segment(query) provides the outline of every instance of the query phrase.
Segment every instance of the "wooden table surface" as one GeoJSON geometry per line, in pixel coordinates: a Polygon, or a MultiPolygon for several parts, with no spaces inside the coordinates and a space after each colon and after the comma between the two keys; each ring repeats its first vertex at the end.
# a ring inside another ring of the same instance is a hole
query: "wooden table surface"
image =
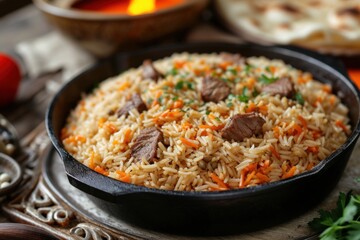
{"type": "MultiPolygon", "coordinates": [[[[48,104],[54,93],[47,90],[46,86],[47,82],[56,80],[60,78],[59,72],[55,73],[50,73],[36,79],[24,79],[21,84],[18,99],[15,103],[5,108],[0,109],[0,113],[6,117],[16,128],[21,138],[25,136],[44,121],[45,112],[48,104]]],[[[294,239],[296,234],[292,235],[293,233],[300,232],[311,234],[307,226],[307,222],[317,215],[316,211],[320,208],[329,208],[334,207],[339,191],[345,192],[352,189],[359,193],[359,186],[355,183],[354,178],[360,176],[360,172],[359,163],[356,158],[360,155],[360,147],[358,143],[342,178],[336,189],[330,195],[321,205],[311,210],[298,218],[270,229],[266,229],[258,232],[243,235],[241,239],[275,239],[270,236],[282,236],[281,239],[294,239]]],[[[34,6],[30,5],[10,14],[0,18],[0,52],[5,52],[11,50],[17,43],[35,38],[54,30],[45,20],[40,13],[34,6]]],[[[218,41],[241,42],[239,38],[219,29],[210,24],[206,23],[198,26],[186,36],[186,41],[194,41],[203,40],[205,31],[207,41],[218,41]]],[[[0,212],[0,222],[9,222],[0,212]]]]}

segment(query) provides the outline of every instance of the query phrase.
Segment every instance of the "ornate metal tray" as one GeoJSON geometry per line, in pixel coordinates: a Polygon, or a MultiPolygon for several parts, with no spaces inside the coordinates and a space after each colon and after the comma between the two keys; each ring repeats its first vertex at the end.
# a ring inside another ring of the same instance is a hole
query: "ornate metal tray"
{"type": "MultiPolygon", "coordinates": [[[[62,239],[84,239],[88,240],[117,239],[193,239],[195,236],[186,236],[172,235],[143,229],[125,222],[100,209],[88,198],[86,194],[71,185],[68,181],[61,160],[52,147],[42,124],[22,141],[24,152],[23,156],[18,160],[21,164],[24,170],[23,180],[19,188],[3,200],[2,209],[10,219],[16,222],[25,222],[42,228],[62,239]]],[[[261,239],[265,236],[271,239],[316,239],[307,226],[308,221],[317,216],[316,208],[289,222],[259,231],[232,236],[222,236],[206,237],[196,236],[196,239],[261,239]]],[[[330,208],[334,206],[339,191],[347,191],[351,189],[359,189],[354,180],[356,176],[360,176],[360,169],[356,167],[356,158],[360,153],[360,147],[358,143],[342,178],[336,189],[318,208],[330,208]]]]}

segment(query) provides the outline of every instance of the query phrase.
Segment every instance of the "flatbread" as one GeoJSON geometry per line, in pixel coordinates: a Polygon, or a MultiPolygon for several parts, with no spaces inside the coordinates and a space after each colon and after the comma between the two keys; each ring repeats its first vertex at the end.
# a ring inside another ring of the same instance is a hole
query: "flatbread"
{"type": "Polygon", "coordinates": [[[360,51],[360,0],[303,0],[299,1],[277,0],[216,0],[216,6],[219,14],[226,24],[233,30],[238,33],[247,40],[268,44],[274,43],[281,44],[294,44],[333,53],[339,54],[343,51],[347,54],[358,54],[360,51]]]}

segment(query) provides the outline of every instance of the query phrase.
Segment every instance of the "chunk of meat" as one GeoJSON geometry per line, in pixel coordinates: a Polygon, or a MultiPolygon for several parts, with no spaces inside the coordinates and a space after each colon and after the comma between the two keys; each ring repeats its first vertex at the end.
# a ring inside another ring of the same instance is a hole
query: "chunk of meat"
{"type": "Polygon", "coordinates": [[[119,117],[123,115],[127,116],[132,109],[136,108],[139,113],[143,112],[143,111],[147,110],[147,106],[145,104],[142,100],[139,94],[135,93],[137,94],[133,94],[131,99],[117,112],[118,117],[119,117]]]}
{"type": "Polygon", "coordinates": [[[246,60],[243,56],[239,54],[235,54],[226,52],[222,52],[221,51],[220,56],[224,61],[231,62],[238,65],[242,65],[245,64],[245,60],[246,60]]]}
{"type": "Polygon", "coordinates": [[[202,80],[201,96],[204,101],[209,102],[211,101],[216,103],[227,98],[230,93],[231,90],[229,86],[223,81],[219,79],[209,76],[205,76],[202,80]]]}
{"type": "Polygon", "coordinates": [[[150,127],[142,130],[135,140],[134,143],[131,148],[131,156],[135,158],[135,159],[139,161],[143,159],[148,160],[146,161],[152,162],[155,160],[156,152],[158,147],[158,143],[164,141],[163,136],[163,134],[158,128],[154,127],[150,127]]]}
{"type": "Polygon", "coordinates": [[[151,60],[148,59],[143,62],[142,69],[142,74],[144,79],[151,79],[155,81],[156,82],[161,78],[165,76],[158,71],[157,71],[153,64],[151,60]]]}
{"type": "Polygon", "coordinates": [[[290,79],[289,77],[283,77],[272,83],[262,88],[262,92],[268,93],[272,95],[276,95],[278,94],[283,97],[291,98],[294,96],[295,92],[293,84],[290,79]]]}
{"type": "Polygon", "coordinates": [[[239,142],[243,141],[243,139],[256,135],[262,132],[262,127],[265,122],[265,121],[262,117],[258,115],[258,113],[253,112],[251,113],[241,114],[237,114],[230,118],[230,119],[222,130],[221,135],[224,139],[229,140],[233,140],[239,142]]]}

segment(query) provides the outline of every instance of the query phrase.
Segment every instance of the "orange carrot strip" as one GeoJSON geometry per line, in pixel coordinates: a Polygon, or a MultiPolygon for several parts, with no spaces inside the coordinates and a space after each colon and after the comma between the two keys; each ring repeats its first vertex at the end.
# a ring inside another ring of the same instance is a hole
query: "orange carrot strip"
{"type": "Polygon", "coordinates": [[[211,173],[210,176],[214,182],[218,184],[221,188],[229,189],[229,186],[214,173],[211,173]]]}
{"type": "Polygon", "coordinates": [[[178,100],[174,102],[173,107],[174,108],[182,108],[183,106],[183,101],[182,100],[178,100]]]}
{"type": "Polygon", "coordinates": [[[280,128],[277,126],[276,125],[273,129],[274,134],[275,138],[279,138],[280,134],[280,128]]]}
{"type": "Polygon", "coordinates": [[[205,125],[199,125],[199,128],[206,129],[216,130],[220,130],[226,125],[222,124],[217,126],[205,125]]]}
{"type": "Polygon", "coordinates": [[[288,178],[293,176],[297,168],[295,167],[297,166],[292,166],[294,167],[291,167],[289,171],[285,173],[282,177],[282,179],[288,178]]]}
{"type": "Polygon", "coordinates": [[[274,145],[270,145],[269,149],[272,153],[277,159],[280,159],[280,155],[279,154],[273,146],[274,145]]]}
{"type": "Polygon", "coordinates": [[[348,132],[348,130],[344,123],[342,121],[338,120],[334,123],[339,127],[346,133],[348,132]]]}
{"type": "Polygon", "coordinates": [[[116,172],[118,175],[117,179],[123,182],[125,182],[130,183],[131,179],[130,175],[122,171],[118,170],[116,170],[116,172]]]}
{"type": "Polygon", "coordinates": [[[267,113],[268,109],[266,105],[263,105],[258,107],[260,113],[264,114],[265,116],[267,113]]]}
{"type": "Polygon", "coordinates": [[[107,130],[110,134],[112,134],[118,131],[118,130],[115,125],[114,125],[111,123],[107,123],[105,126],[107,130]]]}
{"type": "Polygon", "coordinates": [[[124,137],[124,141],[125,143],[129,143],[131,140],[132,135],[132,131],[130,129],[126,129],[128,130],[125,130],[124,137]]]}
{"type": "Polygon", "coordinates": [[[245,111],[246,111],[246,113],[254,112],[256,109],[256,105],[252,102],[251,102],[248,107],[247,107],[245,111]]]}
{"type": "Polygon", "coordinates": [[[314,162],[313,164],[312,162],[308,164],[306,168],[306,170],[311,170],[314,166],[314,162]]]}
{"type": "Polygon", "coordinates": [[[263,174],[258,172],[258,173],[255,174],[256,177],[262,182],[269,182],[270,180],[271,179],[267,176],[263,174]]]}
{"type": "Polygon", "coordinates": [[[322,90],[327,93],[331,93],[331,86],[326,84],[322,86],[322,90]]]}
{"type": "Polygon", "coordinates": [[[123,82],[119,87],[118,90],[121,91],[125,90],[126,89],[130,86],[131,86],[129,82],[127,81],[123,82]]]}
{"type": "Polygon", "coordinates": [[[218,65],[221,69],[226,70],[228,66],[229,66],[233,63],[226,61],[219,63],[219,65],[218,65]]]}
{"type": "Polygon", "coordinates": [[[192,126],[189,122],[185,122],[182,124],[182,128],[186,130],[192,128],[192,126]]]}
{"type": "Polygon", "coordinates": [[[180,138],[181,142],[185,145],[189,146],[190,147],[197,148],[195,149],[199,148],[199,145],[188,139],[181,137],[180,138]]]}
{"type": "Polygon", "coordinates": [[[277,71],[277,67],[275,66],[270,66],[269,68],[271,73],[273,74],[277,71]]]}
{"type": "Polygon", "coordinates": [[[308,147],[306,151],[309,152],[311,152],[315,154],[319,152],[319,147],[317,146],[311,146],[309,147],[308,147]]]}
{"type": "Polygon", "coordinates": [[[184,61],[178,61],[180,60],[174,62],[174,67],[177,69],[183,68],[183,66],[188,62],[184,61]]]}
{"type": "Polygon", "coordinates": [[[103,175],[106,175],[106,177],[109,173],[100,166],[99,165],[95,167],[94,170],[99,173],[103,175]]]}
{"type": "Polygon", "coordinates": [[[93,152],[91,152],[90,159],[89,158],[89,163],[88,167],[92,169],[96,168],[95,167],[95,161],[94,163],[95,153],[93,152]]]}
{"type": "Polygon", "coordinates": [[[301,123],[304,128],[307,128],[307,122],[306,121],[302,116],[298,115],[297,118],[301,123]]]}
{"type": "Polygon", "coordinates": [[[244,183],[244,186],[248,185],[252,179],[255,175],[255,173],[257,172],[253,171],[249,174],[248,174],[244,183]]]}

